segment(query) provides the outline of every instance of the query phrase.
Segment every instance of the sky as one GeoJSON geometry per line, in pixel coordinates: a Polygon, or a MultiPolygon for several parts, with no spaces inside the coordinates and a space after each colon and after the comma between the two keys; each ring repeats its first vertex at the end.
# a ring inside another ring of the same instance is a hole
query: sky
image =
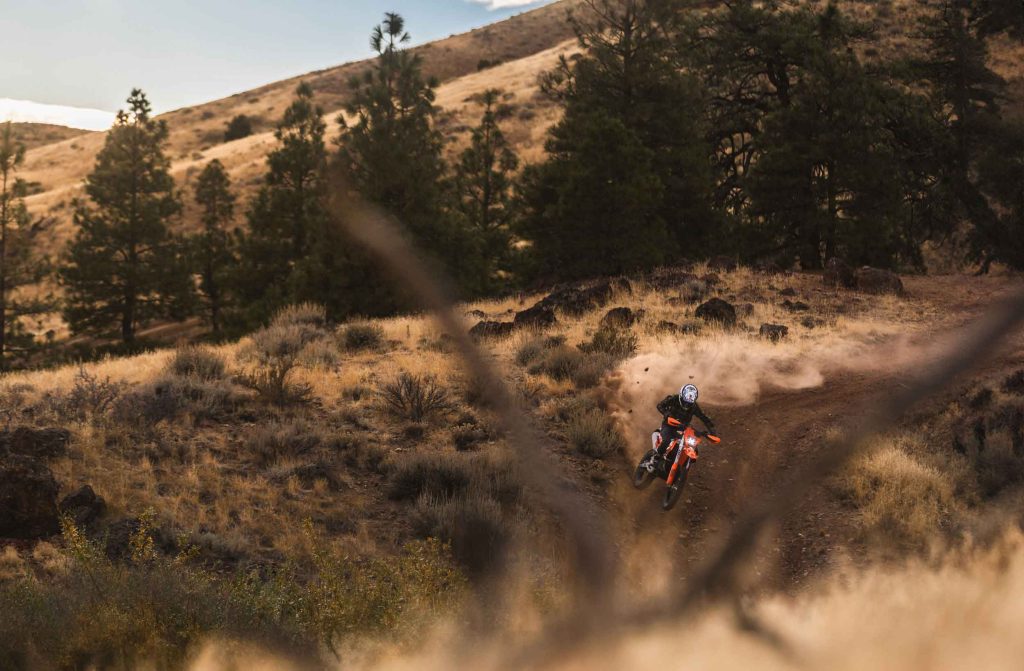
{"type": "Polygon", "coordinates": [[[143,88],[158,113],[217,99],[285,78],[371,56],[367,37],[386,11],[402,13],[415,45],[469,30],[551,2],[541,0],[0,0],[0,32],[4,45],[0,68],[0,120],[43,121],[92,129],[106,128],[134,86],[143,88]]]}

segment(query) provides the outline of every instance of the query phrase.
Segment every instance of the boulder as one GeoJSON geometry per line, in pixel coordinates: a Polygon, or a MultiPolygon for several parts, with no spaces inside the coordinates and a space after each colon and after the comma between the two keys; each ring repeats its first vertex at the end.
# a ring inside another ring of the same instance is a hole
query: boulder
{"type": "Polygon", "coordinates": [[[18,454],[11,454],[0,458],[0,538],[36,539],[51,536],[60,530],[57,503],[58,486],[48,466],[40,460],[18,454]]]}
{"type": "Polygon", "coordinates": [[[708,264],[708,268],[712,270],[731,272],[737,269],[738,264],[735,258],[725,255],[718,255],[709,260],[708,264]]]}
{"type": "Polygon", "coordinates": [[[79,489],[65,497],[60,502],[58,508],[61,513],[70,516],[77,526],[90,526],[105,513],[106,506],[104,498],[97,495],[89,485],[83,485],[79,489]]]}
{"type": "Polygon", "coordinates": [[[825,268],[822,276],[824,285],[828,287],[837,288],[853,288],[856,284],[855,275],[852,268],[839,258],[833,257],[826,262],[825,268]]]}
{"type": "Polygon", "coordinates": [[[789,330],[787,326],[783,325],[765,323],[761,325],[759,332],[760,337],[765,338],[773,342],[777,342],[788,336],[789,330]]]}
{"type": "Polygon", "coordinates": [[[866,266],[858,270],[855,275],[856,289],[865,293],[876,294],[888,294],[901,295],[904,290],[902,282],[898,275],[890,271],[866,266]]]}
{"type": "Polygon", "coordinates": [[[607,304],[612,298],[616,290],[625,282],[625,291],[631,291],[628,281],[621,277],[619,281],[603,281],[588,287],[565,286],[557,288],[538,302],[538,306],[546,307],[572,315],[579,315],[607,304]]]}
{"type": "Polygon", "coordinates": [[[815,317],[809,316],[805,316],[801,321],[801,323],[805,328],[812,329],[825,325],[825,320],[815,317]]]}
{"type": "Polygon", "coordinates": [[[616,290],[626,294],[632,294],[633,289],[632,285],[628,279],[624,277],[620,277],[613,280],[613,285],[616,290]]]}
{"type": "Polygon", "coordinates": [[[807,304],[801,301],[794,302],[787,299],[781,303],[781,306],[791,312],[805,312],[810,310],[810,306],[807,304]]]}
{"type": "Polygon", "coordinates": [[[543,328],[551,326],[558,322],[553,308],[539,303],[532,307],[516,313],[513,321],[515,328],[543,328]]]}
{"type": "Polygon", "coordinates": [[[0,432],[0,453],[5,453],[21,455],[39,459],[49,459],[65,455],[70,437],[70,433],[66,429],[56,428],[37,429],[26,427],[19,427],[14,429],[0,432]]]}
{"type": "Polygon", "coordinates": [[[466,312],[466,316],[471,317],[478,319],[483,319],[487,316],[485,312],[478,309],[474,309],[466,312]]]}
{"type": "Polygon", "coordinates": [[[481,321],[470,329],[469,334],[475,338],[502,337],[510,335],[513,330],[514,324],[511,322],[481,321]]]}
{"type": "Polygon", "coordinates": [[[1010,375],[1004,379],[1001,386],[1001,390],[1007,393],[1016,394],[1024,394],[1024,369],[1021,369],[1010,375]]]}
{"type": "Polygon", "coordinates": [[[639,319],[639,315],[628,307],[616,307],[608,311],[600,321],[600,326],[606,328],[628,328],[634,325],[639,319]]]}
{"type": "Polygon", "coordinates": [[[797,291],[791,287],[787,287],[779,291],[779,295],[787,297],[794,297],[797,295],[797,291]]]}
{"type": "Polygon", "coordinates": [[[735,326],[737,319],[736,310],[731,304],[719,298],[713,298],[697,307],[694,316],[707,322],[715,322],[727,327],[735,326]]]}

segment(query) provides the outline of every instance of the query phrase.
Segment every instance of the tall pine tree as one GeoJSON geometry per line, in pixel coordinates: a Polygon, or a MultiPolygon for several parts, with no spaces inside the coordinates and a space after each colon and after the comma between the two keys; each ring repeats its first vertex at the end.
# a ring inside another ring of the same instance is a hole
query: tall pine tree
{"type": "Polygon", "coordinates": [[[709,150],[701,123],[701,92],[695,79],[679,68],[668,29],[671,4],[655,0],[595,0],[573,23],[584,56],[573,61],[566,59],[544,80],[544,90],[565,105],[564,118],[551,130],[547,145],[549,161],[524,172],[523,196],[527,208],[521,231],[532,241],[539,273],[550,278],[574,278],[631,271],[661,264],[680,253],[693,257],[709,256],[723,243],[709,199],[713,187],[709,150]]]}
{"type": "Polygon", "coordinates": [[[516,210],[513,186],[519,161],[504,135],[499,122],[502,111],[500,90],[490,89],[478,96],[476,100],[483,108],[483,114],[479,125],[473,129],[469,147],[462,152],[455,167],[454,185],[456,190],[457,208],[481,240],[484,258],[488,267],[484,270],[485,291],[496,288],[494,281],[494,271],[507,269],[510,250],[510,230],[516,210]]]}
{"type": "Polygon", "coordinates": [[[8,368],[12,352],[23,353],[31,346],[35,338],[26,330],[23,317],[44,312],[49,307],[47,301],[27,299],[18,295],[18,289],[39,283],[48,270],[45,260],[39,257],[33,247],[33,231],[28,211],[23,200],[26,190],[24,181],[16,178],[15,173],[24,160],[25,147],[14,140],[11,123],[7,122],[0,130],[0,371],[8,368]]]}
{"type": "Polygon", "coordinates": [[[202,295],[207,319],[214,334],[219,336],[223,323],[222,314],[227,302],[226,288],[237,261],[234,251],[234,241],[227,229],[233,218],[235,197],[231,190],[230,176],[218,159],[214,159],[207,164],[199,175],[194,190],[195,201],[200,207],[201,231],[190,238],[190,244],[196,269],[200,279],[199,288],[202,295]]]}
{"type": "Polygon", "coordinates": [[[265,321],[283,305],[313,298],[296,285],[295,269],[306,262],[315,246],[318,233],[330,226],[325,204],[325,176],[327,157],[324,136],[326,129],[322,109],[315,103],[312,88],[303,82],[297,87],[295,99],[286,111],[275,132],[279,146],[268,155],[264,183],[250,207],[247,215],[249,230],[239,242],[240,262],[232,284],[238,299],[242,326],[253,326],[265,321]]]}
{"type": "Polygon", "coordinates": [[[393,213],[405,227],[418,247],[445,267],[465,293],[479,293],[481,281],[480,244],[469,229],[447,212],[450,198],[440,134],[433,126],[436,81],[423,78],[421,57],[402,47],[410,38],[401,15],[389,13],[371,35],[371,47],[377,55],[373,68],[362,77],[350,80],[353,96],[345,110],[349,118],[338,118],[343,128],[340,140],[339,165],[362,196],[393,213]]]}
{"type": "Polygon", "coordinates": [[[180,243],[168,232],[168,221],[179,213],[180,205],[169,170],[170,162],[164,152],[168,133],[165,121],[153,119],[149,102],[142,90],[134,89],[128,99],[128,109],[120,111],[84,187],[91,203],[76,201],[74,216],[78,231],[66,251],[59,277],[66,293],[64,315],[74,333],[104,334],[117,327],[124,344],[134,343],[139,326],[155,318],[180,318],[186,315],[192,298],[191,275],[183,262],[180,243]]]}

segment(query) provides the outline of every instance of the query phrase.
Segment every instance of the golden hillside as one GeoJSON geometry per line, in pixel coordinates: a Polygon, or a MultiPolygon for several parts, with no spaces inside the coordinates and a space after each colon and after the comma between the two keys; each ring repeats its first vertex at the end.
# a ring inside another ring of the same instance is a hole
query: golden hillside
{"type": "MultiPolygon", "coordinates": [[[[505,89],[514,115],[504,123],[514,147],[528,163],[542,157],[545,132],[558,118],[557,108],[538,94],[537,75],[552,68],[560,55],[576,49],[566,12],[580,4],[580,0],[564,0],[473,31],[415,48],[424,58],[425,72],[441,81],[437,94],[441,128],[453,148],[458,147],[479,115],[470,97],[490,87],[505,89]],[[500,65],[477,71],[480,60],[499,61],[500,65]]],[[[274,146],[273,127],[291,100],[299,81],[310,83],[327,115],[331,137],[339,130],[334,121],[347,99],[349,78],[366,70],[369,59],[299,76],[208,103],[162,114],[170,128],[169,152],[173,160],[173,173],[183,188],[210,159],[219,159],[229,169],[243,206],[260,182],[266,153],[274,146]],[[222,142],[226,122],[239,113],[255,119],[256,134],[236,141],[222,142]]],[[[50,218],[43,243],[56,253],[71,234],[71,199],[81,194],[81,185],[105,139],[105,133],[93,133],[31,149],[20,177],[41,184],[42,191],[27,200],[32,213],[50,218]]],[[[845,9],[861,20],[874,22],[879,28],[877,43],[863,48],[869,58],[905,53],[914,46],[912,27],[923,8],[918,0],[894,0],[882,3],[862,1],[845,3],[845,9]]],[[[1009,82],[1013,99],[1020,100],[1024,91],[1024,46],[1005,40],[994,41],[992,64],[1009,82]]],[[[194,219],[188,197],[181,227],[187,230],[194,219]]]]}
{"type": "Polygon", "coordinates": [[[21,143],[29,150],[38,147],[56,143],[88,133],[90,131],[53,124],[12,122],[12,130],[15,141],[21,143]]]}

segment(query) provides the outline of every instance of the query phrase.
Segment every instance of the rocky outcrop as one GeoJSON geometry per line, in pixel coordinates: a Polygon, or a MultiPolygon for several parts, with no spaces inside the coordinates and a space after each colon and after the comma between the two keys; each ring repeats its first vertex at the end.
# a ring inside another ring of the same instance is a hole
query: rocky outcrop
{"type": "Polygon", "coordinates": [[[543,328],[551,326],[558,322],[553,308],[539,303],[532,307],[516,313],[513,321],[515,328],[543,328]]]}
{"type": "Polygon", "coordinates": [[[782,325],[765,323],[761,325],[759,332],[760,337],[767,339],[773,342],[777,342],[787,337],[789,332],[788,326],[782,325]]]}
{"type": "Polygon", "coordinates": [[[36,459],[51,459],[65,455],[70,438],[70,433],[66,429],[56,428],[50,428],[38,429],[26,427],[19,427],[14,429],[0,432],[0,454],[12,454],[26,456],[36,459]]]}
{"type": "Polygon", "coordinates": [[[853,269],[840,258],[833,257],[827,261],[822,277],[823,283],[826,287],[837,288],[854,288],[856,283],[855,276],[853,269]]]}
{"type": "Polygon", "coordinates": [[[600,326],[604,328],[628,328],[634,325],[640,318],[640,313],[627,307],[616,307],[608,311],[600,321],[600,326]]]}
{"type": "Polygon", "coordinates": [[[469,334],[475,338],[494,338],[507,336],[512,333],[514,326],[513,322],[481,321],[470,329],[469,334]]]}
{"type": "Polygon", "coordinates": [[[891,271],[864,266],[855,273],[855,288],[861,292],[878,295],[885,294],[900,295],[905,291],[900,277],[891,271]]]}
{"type": "Polygon", "coordinates": [[[48,466],[40,460],[20,454],[8,454],[0,458],[0,538],[35,539],[47,537],[60,531],[57,503],[58,486],[48,466]]]}
{"type": "Polygon", "coordinates": [[[106,511],[106,504],[104,498],[97,495],[90,485],[84,485],[61,500],[58,507],[60,513],[69,516],[79,527],[88,527],[95,523],[106,511]]]}
{"type": "Polygon", "coordinates": [[[735,326],[737,319],[736,309],[729,303],[719,298],[713,298],[698,307],[694,313],[697,318],[702,319],[707,322],[719,323],[724,326],[729,327],[735,326]]]}

